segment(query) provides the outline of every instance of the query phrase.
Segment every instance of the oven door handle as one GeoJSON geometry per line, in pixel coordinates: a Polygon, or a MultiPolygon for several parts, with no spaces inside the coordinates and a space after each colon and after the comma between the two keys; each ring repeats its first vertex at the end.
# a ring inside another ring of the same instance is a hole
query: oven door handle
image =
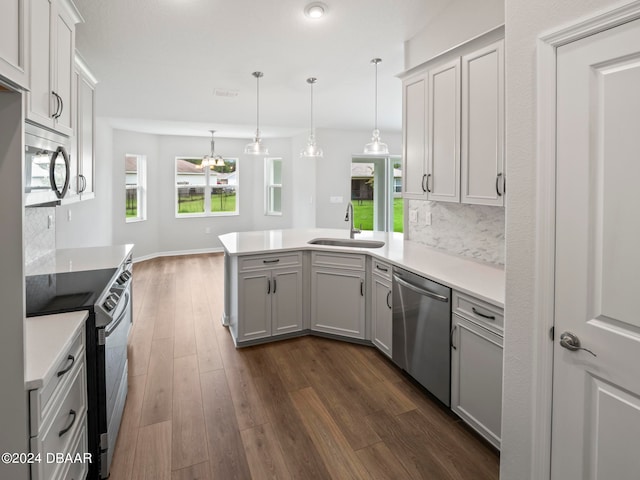
{"type": "Polygon", "coordinates": [[[128,291],[125,291],[124,294],[125,297],[124,306],[120,314],[116,320],[108,324],[105,328],[105,337],[109,337],[111,334],[118,326],[122,321],[126,315],[128,306],[130,299],[130,295],[128,291]]]}

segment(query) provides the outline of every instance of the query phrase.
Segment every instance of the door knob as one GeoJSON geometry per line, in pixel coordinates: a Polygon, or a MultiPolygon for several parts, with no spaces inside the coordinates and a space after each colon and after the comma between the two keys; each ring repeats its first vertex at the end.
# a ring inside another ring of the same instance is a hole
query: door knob
{"type": "Polygon", "coordinates": [[[597,357],[597,355],[589,349],[582,347],[579,338],[574,334],[570,332],[563,332],[560,337],[560,345],[564,348],[569,349],[567,350],[574,351],[583,350],[589,353],[595,357],[597,357]]]}

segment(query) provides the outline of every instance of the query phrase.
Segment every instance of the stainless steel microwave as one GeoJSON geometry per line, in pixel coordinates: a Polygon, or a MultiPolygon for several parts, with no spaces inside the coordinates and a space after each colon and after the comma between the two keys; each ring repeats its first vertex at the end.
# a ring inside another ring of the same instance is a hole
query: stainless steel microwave
{"type": "Polygon", "coordinates": [[[68,190],[70,179],[70,161],[68,152],[69,138],[32,125],[28,123],[25,128],[25,154],[24,158],[25,164],[24,172],[25,206],[48,205],[57,205],[64,198],[68,190]]]}

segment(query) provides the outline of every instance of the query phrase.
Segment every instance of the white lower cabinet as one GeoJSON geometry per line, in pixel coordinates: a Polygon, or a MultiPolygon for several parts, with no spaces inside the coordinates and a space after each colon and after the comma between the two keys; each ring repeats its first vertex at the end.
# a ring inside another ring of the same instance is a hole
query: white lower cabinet
{"type": "Polygon", "coordinates": [[[390,358],[392,357],[392,297],[391,266],[374,260],[371,278],[372,294],[371,310],[372,340],[373,344],[381,351],[390,358]]]}
{"type": "Polygon", "coordinates": [[[503,337],[453,312],[452,321],[451,356],[451,407],[454,412],[498,449],[500,448],[501,436],[502,376],[503,350],[503,337]]]}
{"type": "Polygon", "coordinates": [[[39,457],[40,461],[34,462],[31,467],[31,480],[54,480],[72,478],[83,479],[86,475],[88,462],[75,460],[73,464],[64,460],[70,457],[76,460],[76,453],[84,454],[88,450],[86,421],[87,403],[87,388],[84,341],[85,332],[83,328],[77,334],[70,347],[56,367],[56,373],[40,388],[29,391],[30,423],[31,434],[30,443],[31,453],[39,457]]]}
{"type": "Polygon", "coordinates": [[[238,276],[238,319],[237,342],[243,342],[302,330],[302,268],[299,253],[293,258],[281,256],[250,257],[239,263],[248,271],[241,271],[238,276]],[[290,264],[295,266],[285,266],[290,264]]]}
{"type": "Polygon", "coordinates": [[[328,333],[341,336],[361,339],[365,339],[365,298],[366,284],[365,259],[364,255],[339,254],[312,252],[311,301],[311,329],[318,332],[328,333]]]}

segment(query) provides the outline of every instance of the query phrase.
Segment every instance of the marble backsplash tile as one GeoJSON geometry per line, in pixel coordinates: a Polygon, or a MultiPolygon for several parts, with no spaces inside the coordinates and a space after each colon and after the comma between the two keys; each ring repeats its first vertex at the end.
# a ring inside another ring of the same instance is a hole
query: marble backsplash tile
{"type": "Polygon", "coordinates": [[[55,207],[33,207],[29,208],[25,208],[24,228],[24,245],[25,265],[29,265],[36,261],[42,261],[42,259],[52,255],[55,251],[55,207]],[[50,222],[49,217],[51,217],[51,224],[50,222]]]}
{"type": "Polygon", "coordinates": [[[417,200],[409,200],[409,219],[413,218],[410,212],[415,211],[417,215],[417,222],[409,222],[408,239],[414,241],[452,253],[503,266],[505,262],[505,211],[503,207],[497,207],[436,202],[417,200]],[[425,217],[431,213],[431,225],[426,225],[425,217]]]}

